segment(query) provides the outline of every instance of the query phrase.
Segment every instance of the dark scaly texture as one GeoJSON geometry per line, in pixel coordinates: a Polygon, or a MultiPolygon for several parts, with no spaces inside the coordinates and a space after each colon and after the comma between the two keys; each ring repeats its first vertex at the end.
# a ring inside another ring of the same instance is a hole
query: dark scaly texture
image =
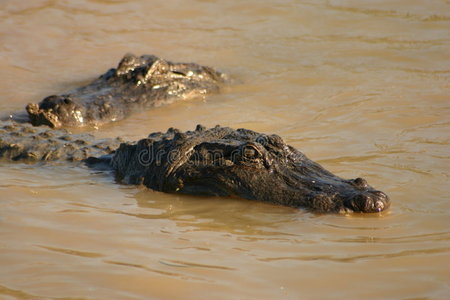
{"type": "Polygon", "coordinates": [[[106,154],[109,154],[117,148],[123,140],[119,138],[113,139],[106,139],[96,140],[91,134],[71,134],[66,130],[62,129],[56,130],[49,129],[48,127],[34,127],[29,124],[22,124],[11,122],[0,122],[0,159],[31,163],[39,161],[53,161],[58,160],[75,161],[79,161],[87,159],[91,157],[99,157],[106,154]]]}
{"type": "Polygon", "coordinates": [[[111,69],[94,81],[87,85],[73,90],[65,94],[48,96],[37,104],[28,104],[26,108],[30,121],[34,126],[47,125],[53,128],[67,127],[96,126],[105,123],[120,120],[125,118],[134,112],[171,103],[175,101],[197,97],[219,90],[220,86],[226,79],[225,75],[211,68],[192,63],[173,63],[152,55],[145,55],[138,57],[127,53],[116,68],[111,69]]]}
{"type": "Polygon", "coordinates": [[[136,143],[124,143],[117,149],[112,158],[111,164],[119,179],[126,183],[142,184],[154,190],[199,195],[236,196],[244,198],[279,204],[288,206],[305,208],[315,212],[379,212],[389,207],[390,202],[387,195],[373,188],[362,178],[347,180],[334,175],[306,157],[303,153],[288,145],[278,135],[267,135],[245,129],[234,129],[218,126],[209,130],[199,125],[195,131],[182,132],[172,128],[165,133],[154,133],[136,143]]]}
{"type": "Polygon", "coordinates": [[[288,145],[278,135],[268,135],[245,129],[234,129],[218,126],[209,130],[199,124],[195,131],[184,132],[171,128],[165,133],[158,132],[150,134],[149,137],[133,143],[121,143],[120,139],[95,140],[93,136],[88,134],[71,135],[65,130],[51,130],[47,128],[35,128],[28,124],[21,124],[6,122],[0,126],[0,158],[4,160],[30,162],[53,160],[84,161],[90,166],[100,165],[114,171],[119,181],[129,184],[142,184],[157,191],[198,195],[235,196],[283,205],[308,209],[315,212],[327,213],[334,212],[379,212],[388,208],[390,203],[388,196],[382,192],[374,189],[362,178],[347,180],[334,175],[306,157],[303,153],[288,145]]]}

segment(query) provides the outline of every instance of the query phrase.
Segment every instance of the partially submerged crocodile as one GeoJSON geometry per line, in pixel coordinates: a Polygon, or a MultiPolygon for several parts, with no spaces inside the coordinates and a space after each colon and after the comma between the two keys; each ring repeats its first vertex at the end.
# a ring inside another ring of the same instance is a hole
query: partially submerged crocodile
{"type": "Polygon", "coordinates": [[[362,178],[346,180],[334,175],[306,157],[303,153],[288,145],[278,135],[267,135],[244,129],[234,129],[219,126],[209,129],[198,125],[195,131],[182,132],[172,128],[165,133],[152,133],[146,138],[134,143],[122,143],[116,139],[108,139],[97,141],[89,134],[69,136],[67,131],[32,127],[26,124],[6,123],[0,130],[0,158],[11,160],[33,162],[44,160],[81,160],[92,166],[102,164],[113,170],[120,182],[131,184],[142,184],[156,191],[201,195],[234,196],[306,209],[316,212],[379,212],[389,207],[390,202],[388,196],[382,192],[374,189],[362,178]]]}
{"type": "Polygon", "coordinates": [[[34,127],[26,123],[18,123],[10,121],[0,122],[0,160],[24,162],[27,163],[33,163],[41,161],[82,161],[92,157],[96,157],[112,153],[124,141],[119,138],[112,139],[110,138],[97,140],[90,134],[72,134],[65,129],[52,130],[44,126],[34,127]]]}
{"type": "Polygon", "coordinates": [[[145,55],[138,57],[127,53],[116,68],[111,69],[90,84],[73,90],[65,94],[48,96],[38,104],[28,104],[26,108],[30,121],[34,126],[47,125],[53,128],[68,127],[79,127],[89,125],[96,126],[104,123],[123,119],[134,112],[151,107],[155,107],[171,103],[179,99],[184,99],[199,96],[219,90],[220,84],[227,80],[225,75],[211,68],[193,63],[173,63],[152,55],[145,55]]]}
{"type": "MultiPolygon", "coordinates": [[[[234,196],[295,207],[301,207],[317,212],[379,212],[389,207],[389,198],[382,192],[374,189],[362,178],[347,180],[335,176],[294,148],[288,145],[277,135],[267,135],[244,129],[234,129],[219,126],[209,129],[199,125],[195,131],[182,132],[172,128],[165,133],[153,133],[147,138],[134,143],[124,143],[119,139],[109,139],[97,140],[90,134],[72,134],[62,129],[51,130],[46,127],[34,127],[9,121],[0,125],[0,159],[27,162],[47,161],[51,160],[82,161],[91,166],[101,165],[114,171],[120,182],[131,184],[142,184],[157,191],[201,195],[234,196]]],[[[226,79],[225,75],[210,68],[195,64],[171,63],[152,55],[136,56],[129,54],[122,59],[117,68],[110,70],[88,85],[59,96],[49,96],[37,104],[29,104],[26,108],[32,125],[47,125],[54,128],[93,125],[123,119],[135,111],[218,90],[221,83],[226,79]]]]}

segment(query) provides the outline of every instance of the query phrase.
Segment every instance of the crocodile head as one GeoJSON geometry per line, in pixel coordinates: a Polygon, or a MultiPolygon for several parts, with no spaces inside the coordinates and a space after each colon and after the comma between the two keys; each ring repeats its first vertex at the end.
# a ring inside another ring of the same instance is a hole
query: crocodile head
{"type": "Polygon", "coordinates": [[[383,211],[389,207],[390,201],[386,194],[373,188],[362,178],[346,180],[334,175],[306,157],[303,153],[288,145],[278,135],[267,135],[244,129],[235,130],[225,127],[217,127],[207,130],[199,125],[195,131],[181,132],[173,128],[164,134],[160,133],[153,134],[135,144],[122,144],[114,155],[112,163],[119,177],[130,183],[141,183],[153,189],[168,192],[175,192],[200,195],[236,196],[294,207],[305,208],[315,212],[362,212],[367,213],[383,211]]]}
{"type": "Polygon", "coordinates": [[[88,125],[95,125],[124,118],[133,112],[148,108],[171,103],[177,100],[181,100],[204,95],[208,93],[218,91],[220,84],[227,80],[225,75],[211,68],[192,63],[172,63],[152,55],[145,55],[138,57],[131,54],[126,54],[116,68],[111,69],[90,84],[83,86],[61,95],[55,95],[47,97],[37,104],[28,104],[26,108],[32,125],[47,125],[54,128],[63,127],[76,127],[88,125]]]}
{"type": "Polygon", "coordinates": [[[84,125],[85,107],[72,100],[70,95],[53,95],[45,98],[38,104],[31,103],[26,106],[26,110],[32,124],[36,126],[39,125],[46,125],[52,128],[59,128],[65,126],[70,126],[72,127],[84,125]]]}

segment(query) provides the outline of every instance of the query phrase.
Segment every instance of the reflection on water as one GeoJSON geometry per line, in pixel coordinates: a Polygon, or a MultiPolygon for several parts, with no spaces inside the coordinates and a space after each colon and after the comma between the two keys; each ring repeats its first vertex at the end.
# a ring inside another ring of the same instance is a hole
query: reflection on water
{"type": "Polygon", "coordinates": [[[298,299],[349,298],[380,299],[447,299],[450,292],[448,283],[450,243],[449,221],[449,74],[449,4],[444,1],[283,1],[131,1],[8,1],[0,3],[0,112],[16,111],[48,95],[70,89],[91,80],[111,67],[127,52],[154,54],[175,61],[190,61],[213,66],[231,74],[236,83],[221,94],[154,109],[118,123],[106,125],[93,133],[100,137],[121,136],[125,139],[138,139],[153,131],[164,131],[170,127],[193,129],[197,123],[246,128],[279,135],[333,172],[345,178],[365,177],[370,184],[390,195],[393,204],[389,211],[371,215],[317,215],[294,209],[232,198],[198,197],[158,193],[138,187],[117,184],[110,173],[89,170],[82,166],[62,163],[45,165],[0,163],[0,298],[35,299],[200,299],[206,295],[215,299],[298,299]]]}

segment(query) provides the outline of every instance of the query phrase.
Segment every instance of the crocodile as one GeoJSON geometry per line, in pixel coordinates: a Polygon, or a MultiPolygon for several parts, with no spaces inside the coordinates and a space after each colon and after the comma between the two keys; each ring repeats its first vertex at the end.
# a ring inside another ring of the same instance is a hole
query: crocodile
{"type": "Polygon", "coordinates": [[[90,158],[109,154],[114,152],[124,141],[120,138],[113,138],[97,139],[92,135],[87,133],[75,134],[70,133],[67,129],[50,129],[46,126],[34,127],[30,124],[26,123],[18,123],[10,120],[8,121],[0,121],[0,160],[5,161],[14,161],[32,164],[37,162],[58,161],[85,161],[90,158]]]}
{"type": "Polygon", "coordinates": [[[282,138],[275,134],[269,135],[246,129],[235,129],[218,126],[208,129],[198,124],[194,131],[183,132],[170,127],[165,133],[155,132],[136,142],[124,142],[118,139],[107,139],[96,141],[90,134],[68,135],[67,131],[32,127],[26,124],[6,123],[0,129],[0,159],[31,162],[46,160],[58,160],[81,161],[92,167],[102,164],[114,172],[118,182],[125,184],[143,185],[156,191],[197,195],[233,196],[304,209],[318,213],[361,212],[366,213],[381,212],[390,206],[389,197],[384,193],[371,187],[364,178],[344,179],[334,175],[293,147],[285,143],[282,138]]]}
{"type": "Polygon", "coordinates": [[[204,96],[205,94],[218,91],[220,87],[227,79],[226,75],[211,68],[193,63],[174,63],[152,55],[136,56],[132,54],[126,54],[119,63],[117,67],[109,70],[91,83],[60,95],[52,95],[45,98],[39,103],[31,103],[26,106],[29,120],[34,126],[45,125],[54,128],[68,127],[97,126],[108,122],[121,120],[135,112],[152,107],[156,107],[171,103],[178,100],[204,96]]]}

